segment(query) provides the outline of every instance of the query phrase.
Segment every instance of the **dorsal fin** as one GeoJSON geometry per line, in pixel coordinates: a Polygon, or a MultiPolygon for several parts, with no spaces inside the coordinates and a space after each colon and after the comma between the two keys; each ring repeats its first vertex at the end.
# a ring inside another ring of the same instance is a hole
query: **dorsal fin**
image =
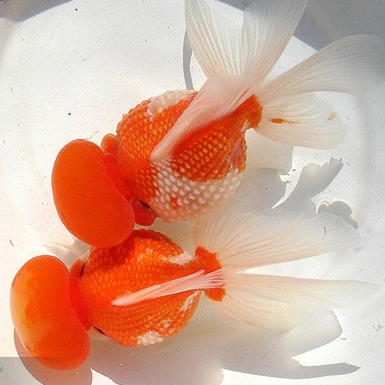
{"type": "Polygon", "coordinates": [[[224,284],[221,271],[217,270],[207,274],[204,273],[204,270],[200,270],[192,274],[159,284],[154,285],[132,293],[128,293],[119,297],[112,302],[113,305],[120,306],[126,306],[135,304],[144,301],[167,296],[193,290],[201,290],[221,287],[224,284]]]}

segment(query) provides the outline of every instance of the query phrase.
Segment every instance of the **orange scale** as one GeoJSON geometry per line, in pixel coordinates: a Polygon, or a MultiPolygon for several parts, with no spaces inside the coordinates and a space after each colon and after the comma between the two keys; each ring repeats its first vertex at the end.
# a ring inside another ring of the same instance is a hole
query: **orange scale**
{"type": "Polygon", "coordinates": [[[147,343],[144,340],[147,334],[156,335],[160,338],[165,338],[177,334],[180,330],[186,326],[195,311],[199,301],[199,294],[194,298],[189,306],[184,311],[183,306],[187,299],[194,292],[186,292],[181,294],[171,295],[166,298],[162,298],[151,300],[131,306],[117,308],[111,305],[110,308],[105,308],[103,312],[94,311],[90,317],[91,322],[104,333],[117,342],[122,345],[129,346],[136,346],[147,343]]]}
{"type": "Polygon", "coordinates": [[[189,97],[176,103],[172,106],[166,108],[155,116],[153,120],[147,113],[148,104],[152,101],[148,100],[143,102],[128,113],[117,126],[117,138],[118,150],[117,155],[119,168],[132,189],[134,196],[138,199],[147,203],[156,195],[157,191],[155,186],[158,174],[157,168],[150,163],[150,156],[153,150],[173,126],[179,117],[190,104],[197,93],[192,93],[189,97]]]}
{"type": "Polygon", "coordinates": [[[225,177],[232,167],[242,170],[245,168],[246,160],[246,148],[244,134],[242,127],[247,123],[254,127],[257,127],[261,118],[262,109],[254,96],[248,99],[231,114],[224,116],[193,132],[178,145],[173,151],[171,165],[174,171],[194,181],[203,182],[210,180],[217,180],[225,177]],[[241,148],[242,152],[235,159],[233,155],[235,148],[241,148]],[[233,159],[233,164],[229,163],[228,159],[233,159]],[[184,163],[178,160],[183,159],[184,163]]]}

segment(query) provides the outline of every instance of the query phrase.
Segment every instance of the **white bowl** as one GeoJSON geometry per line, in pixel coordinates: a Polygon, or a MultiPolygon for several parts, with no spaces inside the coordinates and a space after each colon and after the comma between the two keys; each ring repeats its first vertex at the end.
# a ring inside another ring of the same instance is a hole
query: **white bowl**
{"type": "MultiPolygon", "coordinates": [[[[385,311],[383,291],[354,311],[338,313],[338,322],[333,314],[326,314],[323,320],[310,319],[283,337],[230,322],[204,304],[184,331],[158,346],[128,349],[110,343],[94,342],[90,359],[78,371],[54,372],[26,359],[24,365],[18,357],[9,309],[9,291],[13,277],[21,266],[33,256],[46,253],[44,243],[69,237],[54,209],[50,184],[51,169],[56,155],[63,145],[75,138],[88,138],[98,144],[106,133],[113,132],[123,113],[143,100],[168,90],[185,88],[193,83],[198,89],[204,77],[194,58],[190,67],[188,46],[184,44],[184,8],[182,0],[113,1],[10,0],[6,3],[0,2],[0,216],[0,244],[3,262],[0,268],[0,360],[4,366],[0,378],[6,384],[58,384],[101,385],[117,383],[130,385],[165,384],[191,385],[252,384],[276,385],[297,383],[300,378],[302,384],[383,384],[385,348],[385,311]]],[[[361,280],[382,285],[385,277],[385,207],[383,197],[385,189],[385,110],[385,86],[373,98],[357,100],[351,97],[328,95],[349,126],[349,140],[337,149],[325,152],[295,149],[288,192],[292,191],[304,166],[311,162],[322,165],[332,157],[343,160],[344,166],[329,186],[313,198],[316,205],[337,200],[344,202],[343,208],[351,208],[363,239],[363,245],[347,251],[284,267],[287,272],[312,278],[320,277],[361,280]]],[[[277,68],[277,72],[288,68],[334,40],[351,34],[370,33],[385,37],[385,4],[382,0],[358,1],[312,1],[294,37],[277,68]]],[[[251,132],[249,170],[272,164],[269,156],[265,154],[263,160],[252,149],[261,144],[251,132]]],[[[227,0],[231,5],[244,7],[243,1],[227,0]]],[[[325,180],[339,167],[333,162],[325,180]]]]}

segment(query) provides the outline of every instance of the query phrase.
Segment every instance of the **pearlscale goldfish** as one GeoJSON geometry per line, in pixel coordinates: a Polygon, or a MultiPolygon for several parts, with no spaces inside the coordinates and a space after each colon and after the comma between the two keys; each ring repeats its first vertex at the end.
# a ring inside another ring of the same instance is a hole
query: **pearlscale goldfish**
{"type": "Polygon", "coordinates": [[[286,144],[321,149],[336,147],[344,139],[345,127],[332,107],[313,93],[321,91],[360,93],[372,89],[384,80],[384,49],[380,39],[369,36],[354,36],[338,41],[282,74],[273,78],[269,75],[289,42],[305,10],[307,0],[259,0],[252,3],[245,9],[242,27],[237,28],[222,7],[209,0],[185,0],[187,33],[194,54],[208,78],[199,91],[180,90],[167,92],[159,96],[150,98],[131,110],[118,125],[116,135],[106,135],[101,147],[84,140],[76,140],[66,145],[59,154],[54,166],[52,183],[56,207],[65,226],[76,236],[88,244],[101,247],[115,246],[129,237],[135,222],[144,225],[151,224],[156,215],[167,222],[194,218],[222,204],[237,188],[246,166],[246,150],[245,131],[251,129],[269,139],[286,144]]]}
{"type": "Polygon", "coordinates": [[[285,329],[294,325],[301,309],[307,312],[350,306],[375,290],[373,285],[352,281],[315,280],[245,273],[250,268],[293,261],[345,248],[356,244],[358,236],[354,228],[342,219],[333,215],[291,211],[281,207],[257,211],[258,191],[253,185],[244,185],[221,208],[199,218],[194,227],[194,253],[189,254],[169,238],[157,232],[143,229],[135,230],[121,245],[110,248],[91,247],[90,251],[76,261],[69,270],[59,259],[47,255],[34,258],[25,264],[15,277],[11,291],[11,310],[17,334],[29,354],[43,364],[54,369],[70,369],[80,366],[89,356],[90,343],[88,334],[100,333],[124,346],[139,346],[157,343],[180,332],[193,315],[203,294],[224,314],[238,321],[257,326],[285,329]]]}

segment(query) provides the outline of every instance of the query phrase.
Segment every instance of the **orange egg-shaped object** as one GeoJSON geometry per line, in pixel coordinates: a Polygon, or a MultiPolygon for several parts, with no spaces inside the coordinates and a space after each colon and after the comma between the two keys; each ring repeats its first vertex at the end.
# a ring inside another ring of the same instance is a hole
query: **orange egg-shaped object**
{"type": "Polygon", "coordinates": [[[87,244],[99,247],[111,247],[119,244],[129,237],[133,229],[135,221],[135,215],[131,204],[115,185],[107,170],[104,155],[102,149],[93,143],[86,140],[76,140],[67,144],[59,153],[54,164],[52,176],[52,185],[55,204],[60,218],[69,231],[87,244]]]}
{"type": "Polygon", "coordinates": [[[68,269],[59,259],[49,256],[40,256],[32,259],[21,268],[14,279],[11,290],[11,312],[16,332],[22,344],[30,355],[42,364],[53,369],[64,370],[73,369],[83,364],[89,355],[90,343],[86,328],[79,319],[77,312],[71,300],[70,289],[70,277],[68,269]]]}

